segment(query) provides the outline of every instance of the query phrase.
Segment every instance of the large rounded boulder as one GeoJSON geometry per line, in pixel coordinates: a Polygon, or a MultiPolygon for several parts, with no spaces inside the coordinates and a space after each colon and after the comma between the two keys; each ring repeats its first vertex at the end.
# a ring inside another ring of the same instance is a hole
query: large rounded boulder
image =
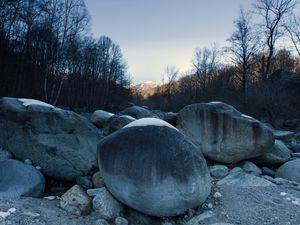
{"type": "Polygon", "coordinates": [[[104,181],[108,189],[118,200],[135,209],[146,214],[154,216],[173,216],[185,213],[188,209],[196,207],[202,204],[210,193],[210,177],[206,162],[201,153],[192,142],[188,140],[175,128],[169,124],[159,119],[151,118],[144,118],[133,122],[127,125],[123,128],[103,139],[98,146],[98,160],[104,181]]]}
{"type": "Polygon", "coordinates": [[[9,98],[2,98],[0,101],[0,145],[15,156],[15,158],[20,160],[31,159],[34,165],[40,166],[44,174],[50,177],[63,180],[74,180],[78,176],[82,176],[88,174],[93,168],[97,167],[97,158],[96,153],[97,145],[103,136],[101,132],[86,119],[73,112],[60,109],[53,106],[36,100],[9,98]]]}
{"type": "Polygon", "coordinates": [[[226,163],[235,163],[247,159],[257,157],[263,154],[264,152],[272,147],[274,143],[274,138],[272,133],[265,125],[251,117],[244,115],[231,106],[221,102],[212,102],[208,103],[202,103],[190,105],[185,107],[178,113],[177,128],[183,132],[187,136],[198,146],[206,157],[214,161],[226,163]]]}

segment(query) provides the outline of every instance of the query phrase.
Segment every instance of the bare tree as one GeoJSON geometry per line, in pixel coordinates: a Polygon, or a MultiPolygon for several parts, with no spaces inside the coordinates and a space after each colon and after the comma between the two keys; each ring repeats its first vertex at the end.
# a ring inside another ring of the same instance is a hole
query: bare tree
{"type": "Polygon", "coordinates": [[[234,33],[231,36],[227,41],[230,42],[230,47],[226,48],[232,55],[233,61],[237,66],[241,75],[243,92],[244,104],[247,104],[247,97],[248,77],[250,73],[250,70],[253,59],[257,53],[258,49],[258,43],[257,38],[254,32],[250,23],[250,18],[249,13],[246,13],[242,8],[238,19],[234,21],[235,29],[234,33]]]}
{"type": "Polygon", "coordinates": [[[253,4],[258,14],[261,15],[264,21],[262,25],[263,25],[263,29],[264,35],[266,39],[266,43],[268,50],[266,60],[263,56],[262,62],[263,68],[262,75],[264,80],[268,78],[270,72],[272,56],[273,56],[276,42],[281,34],[280,29],[283,25],[283,20],[284,22],[285,17],[291,13],[295,5],[297,4],[298,0],[257,0],[257,3],[253,4]]]}
{"type": "Polygon", "coordinates": [[[293,15],[289,21],[284,27],[288,34],[292,42],[299,57],[300,57],[300,17],[293,15]]]}
{"type": "Polygon", "coordinates": [[[173,65],[172,66],[168,66],[166,67],[163,75],[162,76],[162,80],[164,84],[164,90],[166,94],[167,98],[167,103],[169,110],[172,106],[172,96],[175,86],[175,82],[179,74],[179,70],[173,65]]]}

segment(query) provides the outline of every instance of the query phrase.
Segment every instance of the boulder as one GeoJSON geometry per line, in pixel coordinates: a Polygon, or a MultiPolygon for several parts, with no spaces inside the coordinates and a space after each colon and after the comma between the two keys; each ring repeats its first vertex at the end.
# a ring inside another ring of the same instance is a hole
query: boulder
{"type": "Polygon", "coordinates": [[[272,148],[269,149],[260,156],[254,160],[259,164],[262,165],[267,165],[272,166],[281,165],[286,162],[291,158],[291,154],[290,151],[284,143],[280,140],[275,140],[275,142],[272,148]]]}
{"type": "Polygon", "coordinates": [[[154,216],[172,216],[184,213],[190,208],[196,207],[202,204],[210,193],[210,177],[206,162],[201,153],[192,142],[188,140],[174,127],[162,120],[153,118],[145,118],[133,122],[116,132],[104,138],[98,146],[98,160],[103,179],[109,191],[119,200],[125,204],[143,213],[154,216]]]}
{"type": "Polygon", "coordinates": [[[286,180],[295,181],[299,183],[300,183],[300,159],[295,159],[297,160],[294,160],[287,162],[280,167],[277,171],[276,173],[276,177],[280,177],[286,179],[286,180]]]}
{"type": "Polygon", "coordinates": [[[108,119],[107,124],[105,127],[105,131],[109,134],[118,130],[130,123],[136,120],[136,119],[130,116],[126,115],[114,115],[108,119]]]}
{"type": "Polygon", "coordinates": [[[19,161],[11,159],[0,161],[0,198],[13,198],[22,196],[39,197],[44,194],[45,184],[45,180],[43,175],[37,170],[33,166],[27,165],[19,161]]]}
{"type": "Polygon", "coordinates": [[[237,167],[230,172],[230,174],[221,180],[217,182],[217,185],[220,186],[224,186],[243,187],[251,187],[270,186],[274,186],[274,184],[267,180],[256,176],[254,175],[245,173],[241,168],[237,167]]]}
{"type": "Polygon", "coordinates": [[[121,215],[123,211],[123,207],[122,204],[117,201],[107,190],[105,187],[104,187],[97,190],[98,192],[96,196],[94,197],[93,202],[93,208],[96,213],[97,214],[104,219],[111,220],[115,219],[116,218],[121,215]]]}
{"type": "Polygon", "coordinates": [[[149,110],[139,106],[133,106],[129,107],[118,113],[121,115],[128,115],[136,119],[145,118],[153,117],[157,118],[157,117],[154,113],[149,110]]]}
{"type": "Polygon", "coordinates": [[[92,114],[90,119],[93,124],[97,127],[99,128],[103,128],[106,124],[106,123],[110,117],[111,119],[111,117],[115,115],[109,112],[107,112],[103,110],[97,110],[92,114]]]}
{"type": "Polygon", "coordinates": [[[77,185],[75,185],[65,193],[62,196],[60,202],[60,207],[66,211],[74,215],[81,216],[85,216],[91,213],[92,209],[92,201],[81,186],[77,185]]]}
{"type": "Polygon", "coordinates": [[[212,177],[219,178],[223,178],[228,175],[230,170],[229,169],[227,166],[223,165],[214,165],[209,167],[210,174],[212,177]]]}
{"type": "Polygon", "coordinates": [[[231,106],[221,102],[211,102],[209,103],[200,103],[187,106],[180,110],[178,114],[177,127],[197,145],[206,157],[214,161],[226,163],[235,163],[247,159],[259,156],[273,146],[274,138],[270,130],[265,125],[249,116],[244,115],[231,106]]]}
{"type": "Polygon", "coordinates": [[[271,130],[274,136],[274,138],[282,141],[286,142],[292,139],[294,135],[294,132],[282,130],[275,130],[273,129],[271,130]]]}
{"type": "Polygon", "coordinates": [[[13,157],[13,155],[9,152],[5,150],[0,147],[0,162],[1,160],[12,159],[13,157]]]}
{"type": "Polygon", "coordinates": [[[253,163],[249,161],[245,161],[242,166],[242,168],[245,172],[250,173],[257,176],[262,174],[262,172],[260,168],[258,167],[253,163]]]}
{"type": "Polygon", "coordinates": [[[158,110],[153,110],[153,112],[158,118],[163,120],[171,124],[171,125],[176,126],[177,124],[176,125],[178,113],[169,112],[165,112],[158,110]]]}
{"type": "Polygon", "coordinates": [[[47,176],[62,180],[75,180],[76,177],[86,175],[92,168],[97,167],[96,150],[97,145],[103,136],[101,132],[86,119],[73,112],[60,109],[36,100],[9,98],[2,98],[0,101],[0,145],[12,153],[17,159],[24,160],[30,158],[34,165],[38,165],[43,169],[43,173],[47,176]]]}

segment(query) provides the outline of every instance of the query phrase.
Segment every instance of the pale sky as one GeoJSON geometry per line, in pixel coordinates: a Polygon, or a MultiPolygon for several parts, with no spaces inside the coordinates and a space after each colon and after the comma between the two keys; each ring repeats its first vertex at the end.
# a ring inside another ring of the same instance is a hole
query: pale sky
{"type": "Polygon", "coordinates": [[[109,37],[116,43],[120,45],[124,57],[128,64],[130,74],[133,76],[133,82],[137,84],[146,81],[153,81],[160,82],[165,69],[167,65],[175,65],[181,72],[185,72],[191,69],[191,62],[195,48],[205,46],[209,47],[214,43],[224,45],[234,29],[233,21],[238,17],[240,6],[249,9],[254,0],[85,0],[88,9],[91,17],[91,31],[96,39],[104,34],[109,37]]]}

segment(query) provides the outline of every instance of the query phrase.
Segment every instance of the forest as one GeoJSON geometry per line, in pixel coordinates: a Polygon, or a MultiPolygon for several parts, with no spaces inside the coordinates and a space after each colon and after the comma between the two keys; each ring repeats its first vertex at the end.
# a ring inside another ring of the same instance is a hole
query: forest
{"type": "Polygon", "coordinates": [[[144,105],[150,108],[176,112],[185,105],[198,102],[223,101],[250,115],[266,119],[274,123],[280,119],[295,118],[300,117],[300,60],[300,18],[296,13],[300,8],[298,0],[257,0],[250,11],[241,9],[238,18],[233,22],[234,30],[232,34],[227,40],[227,46],[213,45],[209,47],[196,48],[192,57],[191,70],[181,75],[176,65],[167,66],[164,75],[164,84],[157,87],[154,94],[145,98],[135,90],[132,84],[126,61],[122,54],[121,47],[109,37],[104,35],[98,38],[93,37],[89,32],[90,18],[84,0],[0,0],[0,97],[6,96],[38,99],[48,103],[78,111],[90,111],[101,108],[113,111],[130,103],[144,105]]]}

